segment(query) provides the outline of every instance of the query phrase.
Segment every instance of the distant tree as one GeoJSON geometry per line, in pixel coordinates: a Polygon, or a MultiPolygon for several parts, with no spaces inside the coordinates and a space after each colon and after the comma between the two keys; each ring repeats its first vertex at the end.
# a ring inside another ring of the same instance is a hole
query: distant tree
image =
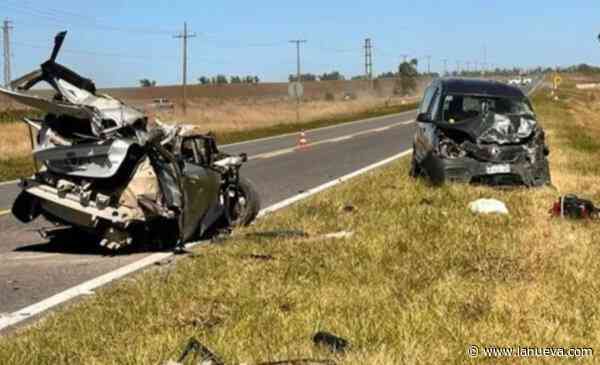
{"type": "Polygon", "coordinates": [[[151,87],[156,86],[156,81],[154,80],[146,79],[143,79],[139,80],[141,87],[151,87]]]}
{"type": "Polygon", "coordinates": [[[238,76],[231,76],[230,79],[230,83],[233,84],[238,84],[242,83],[242,81],[240,77],[238,76]]]}
{"type": "Polygon", "coordinates": [[[344,80],[345,78],[341,73],[337,71],[334,71],[330,73],[325,73],[320,76],[319,79],[322,81],[327,81],[344,80]]]}
{"type": "Polygon", "coordinates": [[[216,82],[212,82],[220,85],[224,84],[228,84],[229,83],[227,77],[224,75],[220,74],[216,76],[215,81],[216,82]]]}
{"type": "MultiPolygon", "coordinates": [[[[301,76],[301,80],[304,81],[315,81],[317,80],[317,76],[313,74],[309,73],[305,74],[302,74],[301,76]]],[[[292,82],[297,81],[297,75],[293,74],[294,75],[289,75],[289,81],[292,82]]]]}
{"type": "Polygon", "coordinates": [[[260,80],[258,76],[254,76],[254,83],[257,84],[261,81],[260,80]]]}
{"type": "Polygon", "coordinates": [[[393,78],[397,76],[395,73],[391,72],[385,72],[387,73],[383,73],[376,77],[379,79],[382,78],[393,78]]]}
{"type": "Polygon", "coordinates": [[[351,80],[364,80],[366,79],[364,75],[358,75],[357,76],[353,76],[352,75],[351,80]]]}
{"type": "Polygon", "coordinates": [[[210,79],[208,77],[202,76],[199,79],[198,77],[198,82],[203,85],[210,84],[210,79]]]}
{"type": "Polygon", "coordinates": [[[419,75],[417,69],[418,64],[418,60],[415,58],[407,62],[402,62],[399,66],[398,71],[399,79],[395,86],[394,92],[398,94],[408,94],[416,90],[416,80],[419,75]]]}
{"type": "Polygon", "coordinates": [[[243,80],[243,82],[249,84],[253,84],[258,83],[258,78],[257,76],[253,76],[247,75],[243,80]]]}

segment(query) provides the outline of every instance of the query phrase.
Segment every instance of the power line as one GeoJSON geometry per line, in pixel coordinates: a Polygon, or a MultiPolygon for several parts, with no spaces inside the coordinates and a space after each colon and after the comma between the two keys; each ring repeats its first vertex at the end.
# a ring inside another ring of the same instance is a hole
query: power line
{"type": "Polygon", "coordinates": [[[127,32],[129,33],[144,34],[165,35],[173,33],[167,30],[157,29],[156,27],[148,28],[135,28],[109,25],[107,24],[101,24],[97,22],[96,18],[80,15],[73,15],[59,14],[46,11],[36,6],[35,8],[29,8],[25,7],[21,4],[17,5],[10,4],[4,6],[6,9],[18,12],[35,17],[40,18],[47,22],[53,23],[62,27],[69,26],[92,28],[107,31],[127,32]]]}

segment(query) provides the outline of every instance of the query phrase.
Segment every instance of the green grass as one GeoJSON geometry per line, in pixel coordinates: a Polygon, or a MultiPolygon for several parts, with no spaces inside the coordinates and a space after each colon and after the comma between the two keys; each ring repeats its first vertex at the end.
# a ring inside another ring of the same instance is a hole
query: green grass
{"type": "MultiPolygon", "coordinates": [[[[96,295],[48,316],[42,321],[0,339],[0,363],[15,364],[116,364],[159,363],[177,357],[187,339],[195,337],[231,364],[298,358],[332,358],[343,364],[374,364],[557,363],[557,358],[469,359],[466,352],[469,345],[493,346],[599,347],[600,256],[600,223],[553,220],[547,212],[559,193],[551,188],[502,190],[464,185],[431,186],[408,177],[408,158],[363,176],[265,218],[222,243],[201,247],[171,264],[155,268],[98,291],[96,295]],[[335,355],[313,345],[310,337],[319,330],[327,330],[350,340],[351,348],[345,355],[335,355]],[[504,200],[511,214],[507,216],[474,216],[467,208],[470,201],[483,197],[504,200]],[[321,235],[344,230],[355,232],[353,238],[325,240],[321,235]],[[309,236],[289,235],[290,230],[302,232],[309,236]]],[[[570,170],[578,162],[600,167],[600,161],[571,144],[569,135],[573,116],[562,103],[554,103],[541,92],[534,100],[538,114],[548,131],[553,179],[559,191],[579,191],[600,200],[599,176],[581,176],[570,170]]]]}

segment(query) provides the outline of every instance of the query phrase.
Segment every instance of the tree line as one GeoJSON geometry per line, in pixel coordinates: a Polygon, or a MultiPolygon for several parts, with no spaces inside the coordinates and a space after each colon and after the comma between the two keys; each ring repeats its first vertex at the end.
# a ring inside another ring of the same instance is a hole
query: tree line
{"type": "Polygon", "coordinates": [[[228,76],[220,74],[215,76],[211,77],[202,76],[198,78],[198,83],[203,85],[216,84],[214,85],[233,84],[258,84],[260,81],[259,77],[250,75],[246,76],[232,76],[226,77],[228,76]]]}

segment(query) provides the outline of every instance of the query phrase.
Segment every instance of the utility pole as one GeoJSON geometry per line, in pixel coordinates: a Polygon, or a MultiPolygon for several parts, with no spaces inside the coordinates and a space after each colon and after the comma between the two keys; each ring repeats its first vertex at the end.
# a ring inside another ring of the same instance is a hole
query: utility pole
{"type": "Polygon", "coordinates": [[[430,63],[431,65],[431,57],[433,56],[429,55],[426,55],[425,57],[427,60],[427,73],[430,74],[431,74],[430,63]]]}
{"type": "Polygon", "coordinates": [[[461,72],[461,62],[460,60],[456,60],[456,68],[457,76],[460,76],[461,72]]]}
{"type": "Polygon", "coordinates": [[[174,36],[174,38],[181,38],[183,45],[183,59],[182,66],[183,70],[182,91],[183,97],[182,106],[183,114],[186,114],[187,110],[187,93],[186,89],[187,83],[187,44],[188,38],[196,37],[196,33],[188,33],[187,27],[187,23],[184,21],[184,29],[183,33],[174,36]]]}
{"type": "Polygon", "coordinates": [[[443,76],[447,76],[448,74],[448,66],[447,68],[448,59],[442,59],[443,65],[444,65],[443,67],[444,71],[443,76]]]}
{"type": "Polygon", "coordinates": [[[9,31],[13,28],[10,20],[6,19],[3,26],[3,41],[4,49],[3,47],[4,53],[3,51],[4,59],[4,85],[8,88],[10,84],[11,80],[11,64],[10,41],[10,33],[9,31]]]}
{"type": "MultiPolygon", "coordinates": [[[[291,40],[288,42],[296,44],[297,54],[297,81],[300,85],[302,81],[301,78],[301,72],[300,51],[300,45],[307,42],[306,40],[291,40]]],[[[296,93],[296,97],[297,101],[296,106],[296,117],[298,123],[300,120],[300,104],[301,98],[299,94],[299,90],[297,90],[296,93]]]]}

